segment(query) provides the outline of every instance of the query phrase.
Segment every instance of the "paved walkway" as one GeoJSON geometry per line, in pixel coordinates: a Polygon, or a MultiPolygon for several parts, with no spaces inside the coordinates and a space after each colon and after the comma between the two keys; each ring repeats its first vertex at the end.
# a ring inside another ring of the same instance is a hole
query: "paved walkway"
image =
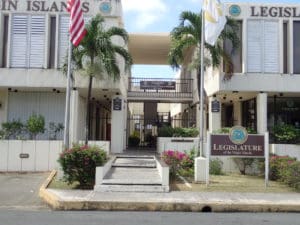
{"type": "Polygon", "coordinates": [[[46,180],[50,173],[0,173],[0,208],[21,209],[33,210],[37,209],[39,210],[48,208],[44,202],[40,199],[38,195],[40,186],[46,180]]]}

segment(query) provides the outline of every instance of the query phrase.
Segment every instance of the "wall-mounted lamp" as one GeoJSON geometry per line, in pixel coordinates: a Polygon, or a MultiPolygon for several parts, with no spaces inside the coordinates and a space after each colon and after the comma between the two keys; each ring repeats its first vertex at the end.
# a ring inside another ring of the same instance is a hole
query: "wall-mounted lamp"
{"type": "Polygon", "coordinates": [[[244,97],[239,97],[240,100],[244,99],[242,98],[244,97]]]}

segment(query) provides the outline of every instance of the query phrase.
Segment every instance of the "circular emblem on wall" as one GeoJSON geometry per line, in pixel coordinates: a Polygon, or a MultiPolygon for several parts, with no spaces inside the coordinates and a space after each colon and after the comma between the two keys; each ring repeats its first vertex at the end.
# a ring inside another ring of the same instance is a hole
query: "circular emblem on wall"
{"type": "Polygon", "coordinates": [[[109,14],[111,12],[112,8],[111,3],[109,2],[104,2],[102,3],[101,3],[99,8],[102,13],[109,14]]]}
{"type": "Polygon", "coordinates": [[[246,129],[243,127],[239,126],[235,126],[231,128],[229,135],[230,140],[235,144],[239,144],[237,145],[243,144],[247,141],[248,137],[248,133],[246,129]]]}
{"type": "Polygon", "coordinates": [[[229,9],[229,11],[230,15],[236,17],[240,15],[241,14],[241,10],[240,6],[236,5],[231,5],[229,9]]]}

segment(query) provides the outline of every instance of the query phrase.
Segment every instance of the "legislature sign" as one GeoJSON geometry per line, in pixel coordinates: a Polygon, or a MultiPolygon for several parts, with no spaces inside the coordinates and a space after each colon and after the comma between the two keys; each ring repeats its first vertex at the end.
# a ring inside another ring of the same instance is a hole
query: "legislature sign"
{"type": "Polygon", "coordinates": [[[229,134],[215,135],[211,135],[211,156],[230,156],[251,157],[264,157],[265,147],[264,139],[264,135],[252,135],[248,134],[245,128],[238,126],[236,126],[231,129],[229,134]]]}

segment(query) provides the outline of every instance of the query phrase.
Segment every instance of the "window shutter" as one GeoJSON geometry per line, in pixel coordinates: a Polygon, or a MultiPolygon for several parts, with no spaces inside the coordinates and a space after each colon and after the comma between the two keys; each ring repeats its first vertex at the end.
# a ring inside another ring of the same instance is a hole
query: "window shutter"
{"type": "Polygon", "coordinates": [[[278,21],[264,21],[264,62],[264,71],[262,72],[271,73],[279,73],[279,26],[278,21]]]}
{"type": "Polygon", "coordinates": [[[261,52],[262,46],[262,36],[263,38],[262,31],[262,22],[259,20],[248,20],[247,29],[247,70],[249,73],[254,72],[261,72],[262,70],[262,50],[261,52]]]}
{"type": "Polygon", "coordinates": [[[28,42],[28,17],[25,15],[13,15],[12,18],[12,23],[11,44],[11,54],[10,63],[11,67],[19,68],[23,68],[27,67],[28,57],[27,58],[28,42]]]}
{"type": "Polygon", "coordinates": [[[67,53],[69,41],[69,16],[62,16],[60,17],[59,28],[59,54],[58,58],[59,62],[59,67],[62,67],[63,63],[64,64],[67,53]]]}
{"type": "Polygon", "coordinates": [[[43,16],[32,16],[31,18],[30,25],[31,23],[30,40],[29,67],[32,68],[43,68],[44,64],[44,59],[45,39],[45,17],[43,16]]]}

